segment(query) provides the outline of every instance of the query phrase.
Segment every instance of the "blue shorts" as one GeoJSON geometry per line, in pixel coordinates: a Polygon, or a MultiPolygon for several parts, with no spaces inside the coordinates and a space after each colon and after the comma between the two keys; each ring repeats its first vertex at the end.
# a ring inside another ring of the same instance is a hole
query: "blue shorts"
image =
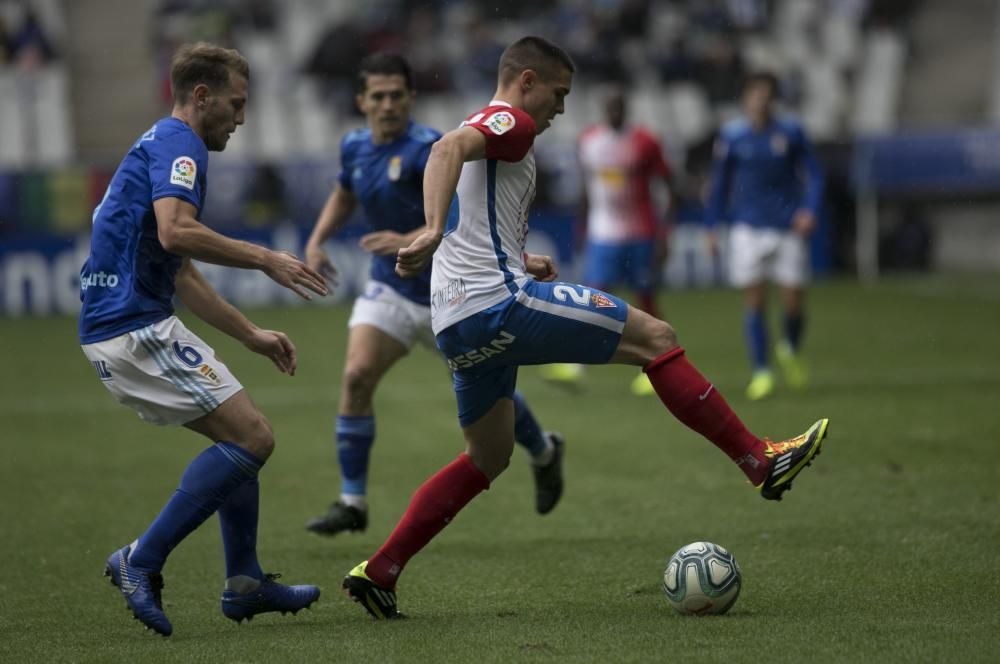
{"type": "Polygon", "coordinates": [[[628,312],[628,305],[620,299],[596,289],[560,282],[545,283],[529,280],[517,293],[506,300],[456,323],[436,335],[436,342],[453,372],[453,383],[458,402],[459,420],[463,427],[469,426],[488,412],[500,398],[511,398],[515,388],[518,366],[568,362],[588,364],[606,364],[617,349],[628,312]]]}
{"type": "Polygon", "coordinates": [[[586,251],[585,283],[604,288],[610,288],[619,284],[624,284],[637,291],[647,291],[655,285],[653,260],[654,242],[649,239],[622,244],[608,244],[589,242],[586,251]]]}

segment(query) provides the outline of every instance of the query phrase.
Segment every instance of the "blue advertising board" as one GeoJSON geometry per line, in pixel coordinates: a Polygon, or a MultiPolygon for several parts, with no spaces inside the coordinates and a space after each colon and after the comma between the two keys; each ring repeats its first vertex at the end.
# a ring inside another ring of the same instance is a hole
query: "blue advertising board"
{"type": "Polygon", "coordinates": [[[1000,131],[993,129],[968,129],[970,130],[931,132],[904,132],[890,135],[862,137],[856,142],[851,177],[856,191],[884,194],[944,195],[989,194],[1000,192],[1000,131]]]}

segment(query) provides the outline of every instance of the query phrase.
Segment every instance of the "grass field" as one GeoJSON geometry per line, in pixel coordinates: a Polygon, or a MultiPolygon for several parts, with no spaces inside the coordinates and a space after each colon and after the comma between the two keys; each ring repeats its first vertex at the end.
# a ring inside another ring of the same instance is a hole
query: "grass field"
{"type": "Polygon", "coordinates": [[[165,608],[176,630],[169,640],[145,633],[101,574],[106,555],[139,534],[173,490],[184,467],[205,443],[189,431],[151,427],[112,401],[77,348],[74,319],[0,321],[5,370],[0,389],[4,463],[0,464],[0,560],[0,660],[9,662],[488,661],[997,661],[1000,628],[1000,279],[964,277],[888,280],[875,289],[830,282],[814,289],[808,340],[815,382],[810,390],[751,405],[741,395],[746,374],[737,294],[720,291],[668,294],[663,303],[690,355],[756,432],[776,438],[798,433],[820,416],[831,417],[831,435],[824,453],[780,504],[758,498],[723,454],[678,424],[655,399],[636,399],[626,391],[634,370],[613,367],[590,370],[583,391],[573,396],[541,383],[534,368],[522,369],[520,386],[545,426],[563,431],[568,440],[566,497],[553,514],[534,515],[529,471],[520,449],[507,473],[410,564],[400,584],[400,603],[409,621],[376,624],[339,592],[341,575],[380,545],[421,481],[462,449],[448,377],[432,354],[418,350],[398,367],[377,394],[378,428],[371,485],[372,523],[365,534],[320,540],[302,527],[334,497],[339,483],[331,434],[347,311],[341,308],[256,311],[257,323],[287,330],[300,348],[300,374],[289,380],[266,362],[186,317],[238,375],[275,426],[279,447],[262,474],[261,557],[265,569],[284,572],[284,582],[317,582],[325,593],[313,610],[292,616],[266,615],[238,628],[218,611],[224,561],[214,519],[178,547],[166,567],[165,608]],[[715,619],[675,616],[659,589],[662,566],[676,547],[701,538],[719,543],[734,552],[744,571],[744,591],[730,614],[715,619]]]}

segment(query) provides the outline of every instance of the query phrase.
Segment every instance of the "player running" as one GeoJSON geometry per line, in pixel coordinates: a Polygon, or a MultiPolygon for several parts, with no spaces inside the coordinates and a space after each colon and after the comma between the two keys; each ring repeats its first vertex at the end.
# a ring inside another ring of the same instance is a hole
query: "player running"
{"type": "MultiPolygon", "coordinates": [[[[604,98],[605,120],[582,131],[578,141],[578,158],[584,179],[584,218],[587,239],[584,284],[606,291],[622,283],[635,292],[642,310],[659,318],[656,295],[660,280],[659,272],[666,257],[669,229],[662,213],[656,212],[651,186],[660,182],[671,195],[671,172],[657,138],[644,128],[627,124],[627,101],[623,91],[615,87],[604,98]]],[[[582,364],[555,364],[542,367],[542,377],[556,381],[576,381],[582,373],[582,364]]],[[[654,391],[646,376],[640,373],[632,382],[631,389],[635,395],[653,395],[654,391]]]]}
{"type": "Polygon", "coordinates": [[[524,254],[528,207],[535,192],[534,140],[564,108],[564,99],[570,92],[575,65],[563,50],[539,37],[525,37],[509,46],[500,59],[498,89],[492,101],[435,144],[424,174],[424,199],[427,229],[397,255],[397,272],[405,277],[420,274],[432,259],[432,319],[438,345],[453,368],[459,415],[467,450],[419,487],[394,532],[374,555],[348,572],[342,587],[375,618],[398,618],[395,585],[406,563],[507,467],[513,446],[514,411],[512,399],[519,365],[553,362],[620,363],[642,366],[664,404],[678,419],[713,442],[735,462],[765,499],[778,500],[800,471],[814,459],[827,432],[827,419],[819,420],[802,435],[776,444],[749,433],[715,388],[688,362],[671,326],[607,293],[574,284],[555,282],[556,270],[551,257],[524,254]]]}
{"type": "Polygon", "coordinates": [[[276,582],[277,574],[265,574],[257,561],[256,549],[259,503],[258,473],[275,448],[272,428],[233,375],[206,343],[188,330],[174,314],[172,299],[174,295],[196,316],[271,360],[280,372],[295,375],[296,349],[284,333],[258,328],[213,290],[191,260],[261,270],[276,282],[309,300],[308,290],[324,296],[328,291],[322,276],[291,255],[221,236],[197,221],[206,197],[208,151],[223,151],[230,136],[244,120],[249,74],[248,63],[237,51],[200,43],[181,47],[172,60],[171,81],[174,104],[171,116],[157,121],[132,147],[118,168],[99,207],[94,211],[90,254],[81,271],[80,342],[103,384],[119,402],[134,409],[143,420],[162,425],[182,425],[214,441],[183,472],[178,489],[148,529],[135,541],[110,554],[105,569],[137,620],[166,637],[173,629],[162,609],[162,570],[169,552],[212,514],[218,512],[224,547],[227,577],[220,605],[225,616],[237,622],[270,611],[293,612],[309,607],[321,594],[314,585],[285,586],[276,582]]]}
{"type": "Polygon", "coordinates": [[[808,380],[807,368],[799,353],[804,324],[805,287],[809,279],[808,237],[814,232],[823,195],[824,177],[801,125],[788,118],[774,116],[773,105],[778,93],[778,81],[772,74],[762,73],[750,76],[744,86],[743,101],[745,116],[726,125],[718,138],[706,216],[711,252],[719,251],[715,224],[728,217],[732,222],[729,240],[729,274],[733,285],[744,290],[745,310],[745,335],[753,370],[745,395],[755,401],[771,394],[776,386],[769,362],[769,345],[766,318],[766,282],[772,281],[780,286],[784,310],[783,339],[774,350],[787,382],[793,388],[803,388],[808,380]]]}
{"type": "MultiPolygon", "coordinates": [[[[344,225],[360,201],[368,223],[376,230],[362,237],[360,245],[374,254],[365,293],[355,301],[352,313],[335,431],[341,475],[341,494],[325,514],[308,521],[306,528],[325,535],[366,530],[368,519],[366,488],[370,453],[375,437],[373,394],[384,375],[419,341],[434,349],[430,304],[430,266],[411,280],[395,274],[396,253],[425,229],[422,190],[424,169],[432,146],[440,137],[439,132],[410,120],[410,108],[415,94],[410,67],[401,55],[373,54],[361,63],[357,80],[357,105],[366,117],[368,127],[346,134],[341,145],[341,175],[322,212],[306,246],[306,262],[335,282],[336,270],[321,245],[344,225]]],[[[520,394],[515,394],[517,440],[530,452],[536,489],[536,510],[543,515],[553,509],[563,492],[562,463],[564,444],[560,435],[543,431],[520,394]]]]}

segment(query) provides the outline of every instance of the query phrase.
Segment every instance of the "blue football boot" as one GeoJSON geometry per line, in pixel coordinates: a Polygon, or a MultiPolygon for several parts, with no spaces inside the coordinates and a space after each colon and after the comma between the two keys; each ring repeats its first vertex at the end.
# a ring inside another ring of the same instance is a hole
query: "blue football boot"
{"type": "Polygon", "coordinates": [[[320,589],[313,585],[303,585],[287,586],[274,581],[281,575],[268,573],[256,590],[243,594],[228,590],[223,591],[221,601],[222,611],[227,618],[239,622],[245,619],[249,621],[255,615],[268,612],[295,613],[304,608],[308,608],[320,597],[320,589]]]}
{"type": "Polygon", "coordinates": [[[164,584],[162,575],[156,572],[145,571],[132,566],[129,561],[131,544],[113,552],[107,561],[104,575],[110,578],[111,583],[119,589],[134,617],[145,625],[147,629],[151,629],[164,636],[171,636],[172,626],[163,611],[161,593],[164,584]]]}

